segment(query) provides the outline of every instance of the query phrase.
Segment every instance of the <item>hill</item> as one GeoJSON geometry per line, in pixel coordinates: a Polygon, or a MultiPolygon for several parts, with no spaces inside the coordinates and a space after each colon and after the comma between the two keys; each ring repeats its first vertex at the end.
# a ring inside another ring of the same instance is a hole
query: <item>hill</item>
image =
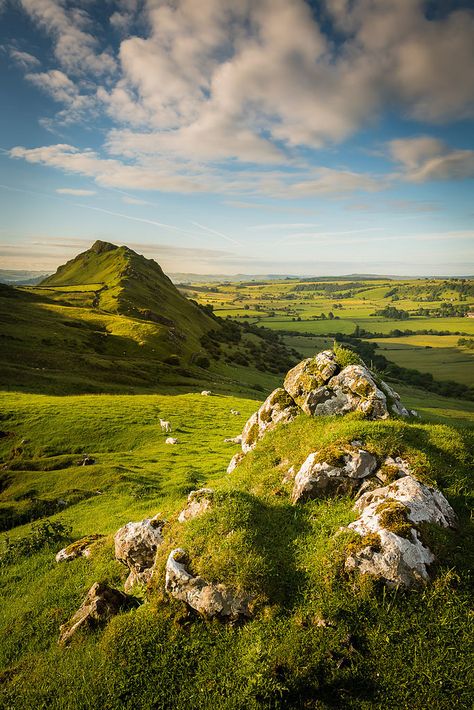
{"type": "Polygon", "coordinates": [[[115,313],[158,323],[172,329],[176,336],[185,340],[188,335],[198,338],[214,325],[208,315],[183,296],[179,292],[154,260],[148,259],[125,246],[120,247],[106,242],[96,241],[91,248],[58,268],[57,272],[43,280],[39,286],[48,291],[52,289],[67,301],[68,288],[82,286],[87,291],[93,294],[93,304],[95,308],[111,313],[115,313]]]}
{"type": "Polygon", "coordinates": [[[1,395],[3,435],[0,439],[2,465],[1,519],[4,531],[0,570],[4,593],[0,612],[2,681],[0,704],[6,708],[35,707],[179,710],[274,710],[278,708],[320,710],[397,708],[470,709],[473,690],[469,671],[472,624],[469,602],[472,591],[472,435],[465,428],[431,423],[426,398],[420,397],[420,417],[392,416],[363,404],[381,402],[402,412],[396,396],[376,375],[359,370],[350,395],[344,384],[355,366],[354,354],[342,349],[299,365],[283,381],[290,400],[271,394],[264,406],[249,397],[139,394],[60,397],[19,394],[1,395]],[[151,581],[124,588],[134,597],[122,611],[72,635],[67,649],[57,643],[60,625],[67,624],[95,582],[121,593],[131,572],[123,538],[126,532],[157,540],[155,569],[151,581]],[[457,528],[424,521],[417,506],[418,523],[411,520],[413,501],[383,507],[385,534],[362,537],[354,526],[361,513],[353,507],[361,484],[369,494],[388,488],[396,496],[396,484],[408,484],[429,497],[435,494],[441,509],[457,514],[457,528]],[[386,585],[387,579],[351,569],[346,560],[380,555],[387,540],[396,538],[402,550],[421,542],[437,559],[426,567],[427,577],[410,587],[386,585]],[[297,500],[293,491],[310,456],[316,471],[330,471],[335,484],[323,494],[297,500]],[[58,564],[54,555],[66,544],[92,534],[104,536],[89,542],[89,554],[58,564]],[[208,600],[228,599],[238,620],[195,610],[204,589],[208,600]],[[331,397],[318,391],[321,375],[341,407],[350,402],[357,410],[342,416],[316,413],[331,397]],[[223,440],[243,430],[247,452],[230,474],[224,471],[238,445],[223,440]],[[361,479],[352,478],[349,464],[362,450],[374,463],[361,479]],[[159,427],[159,416],[170,420],[179,444],[169,447],[159,427]],[[173,569],[194,589],[184,602],[173,569]],[[253,436],[256,410],[260,436],[253,436]],[[318,416],[303,413],[310,405],[318,416]],[[120,528],[119,548],[113,539],[120,528]],[[90,465],[81,465],[86,452],[90,465]],[[369,376],[377,384],[368,389],[369,376]]]}
{"type": "Polygon", "coordinates": [[[4,388],[55,393],[125,391],[177,387],[226,386],[239,380],[247,390],[262,379],[258,372],[279,373],[289,366],[292,356],[278,336],[256,328],[244,328],[213,316],[212,309],[199,305],[179,292],[157,263],[142,256],[127,247],[97,241],[92,247],[65,264],[35,287],[16,288],[0,285],[0,318],[3,326],[0,335],[0,382],[4,388]]]}

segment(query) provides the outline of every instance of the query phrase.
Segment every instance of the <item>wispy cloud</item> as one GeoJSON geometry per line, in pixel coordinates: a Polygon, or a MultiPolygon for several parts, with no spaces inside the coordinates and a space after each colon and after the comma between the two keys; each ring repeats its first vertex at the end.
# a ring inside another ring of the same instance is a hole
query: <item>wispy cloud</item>
{"type": "Polygon", "coordinates": [[[55,193],[76,196],[92,196],[98,193],[93,190],[84,189],[66,188],[58,188],[55,193]]]}

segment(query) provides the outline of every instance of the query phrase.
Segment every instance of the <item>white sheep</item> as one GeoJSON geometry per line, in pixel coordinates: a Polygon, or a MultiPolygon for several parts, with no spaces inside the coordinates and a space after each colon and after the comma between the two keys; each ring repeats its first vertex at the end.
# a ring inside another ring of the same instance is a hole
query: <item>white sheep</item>
{"type": "Polygon", "coordinates": [[[164,420],[160,418],[160,422],[161,430],[166,433],[170,433],[172,429],[171,430],[171,425],[169,421],[165,420],[164,420]]]}
{"type": "Polygon", "coordinates": [[[178,443],[178,438],[168,437],[165,442],[165,444],[168,444],[173,445],[178,443]]]}
{"type": "Polygon", "coordinates": [[[233,409],[231,409],[230,412],[231,414],[236,416],[240,416],[240,411],[233,409]]]}
{"type": "Polygon", "coordinates": [[[205,390],[201,392],[201,395],[204,396],[211,396],[211,391],[207,390],[205,390]]]}

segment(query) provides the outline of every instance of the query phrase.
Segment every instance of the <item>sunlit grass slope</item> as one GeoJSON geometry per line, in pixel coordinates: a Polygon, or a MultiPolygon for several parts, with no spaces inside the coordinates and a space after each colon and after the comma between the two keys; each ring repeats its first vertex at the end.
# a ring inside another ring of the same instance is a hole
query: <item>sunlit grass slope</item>
{"type": "MultiPolygon", "coordinates": [[[[259,402],[232,397],[170,396],[151,395],[54,397],[13,394],[2,398],[0,454],[9,467],[2,474],[1,515],[24,512],[30,500],[68,500],[68,504],[49,518],[72,526],[72,538],[95,531],[108,535],[90,558],[59,565],[53,561],[58,544],[0,566],[2,585],[1,630],[2,708],[23,708],[196,709],[353,708],[468,708],[471,697],[469,649],[473,631],[469,607],[469,570],[474,539],[469,524],[469,505],[472,500],[472,442],[466,430],[426,423],[366,422],[356,417],[313,419],[304,416],[269,433],[230,476],[223,472],[237,447],[222,440],[237,433],[259,402]],[[460,517],[459,531],[440,533],[431,541],[440,561],[433,586],[409,592],[386,591],[373,583],[345,576],[342,567],[345,546],[353,538],[335,533],[354,518],[351,500],[313,501],[295,508],[289,503],[290,486],[281,482],[290,465],[300,465],[309,452],[356,439],[380,456],[389,454],[406,456],[419,475],[440,485],[460,517]],[[159,512],[168,520],[150,601],[111,620],[106,629],[77,637],[68,650],[57,647],[58,628],[78,606],[93,581],[105,580],[121,588],[127,570],[113,559],[112,535],[120,525],[159,512]],[[194,571],[209,580],[229,583],[254,595],[254,618],[242,625],[231,626],[196,618],[163,594],[163,566],[170,548],[181,544],[190,554],[194,571]],[[190,490],[211,485],[217,493],[212,512],[184,525],[176,521],[190,490]],[[170,420],[180,444],[168,447],[158,425],[159,416],[170,420]],[[86,452],[97,462],[84,468],[76,464],[86,452]]],[[[32,523],[25,523],[8,533],[14,538],[28,536],[32,523]]]]}

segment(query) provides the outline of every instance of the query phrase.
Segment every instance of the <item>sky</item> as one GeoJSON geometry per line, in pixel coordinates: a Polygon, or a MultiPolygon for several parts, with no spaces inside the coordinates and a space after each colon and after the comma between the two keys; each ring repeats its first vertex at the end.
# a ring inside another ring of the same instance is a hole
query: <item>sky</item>
{"type": "Polygon", "coordinates": [[[126,245],[158,261],[167,272],[327,275],[351,273],[460,276],[474,273],[474,0],[187,0],[0,0],[0,268],[51,271],[98,239],[126,245]]]}

